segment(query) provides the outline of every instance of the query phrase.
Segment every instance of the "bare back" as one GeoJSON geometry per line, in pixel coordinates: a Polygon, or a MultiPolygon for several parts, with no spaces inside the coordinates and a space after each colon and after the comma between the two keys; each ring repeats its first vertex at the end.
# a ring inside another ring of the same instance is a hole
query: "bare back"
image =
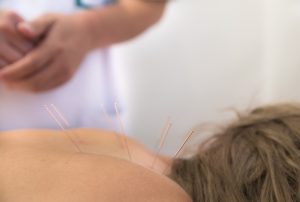
{"type": "Polygon", "coordinates": [[[64,133],[60,131],[18,131],[0,134],[0,200],[4,202],[49,202],[47,201],[65,202],[69,201],[76,202],[92,202],[96,201],[119,202],[145,201],[170,202],[177,202],[191,201],[185,193],[178,185],[164,176],[151,171],[145,167],[153,162],[153,155],[142,146],[128,139],[132,161],[138,162],[138,164],[131,162],[122,142],[124,140],[112,133],[96,130],[87,130],[81,129],[64,133]],[[70,136],[78,145],[82,153],[78,151],[74,145],[70,142],[70,136]]]}

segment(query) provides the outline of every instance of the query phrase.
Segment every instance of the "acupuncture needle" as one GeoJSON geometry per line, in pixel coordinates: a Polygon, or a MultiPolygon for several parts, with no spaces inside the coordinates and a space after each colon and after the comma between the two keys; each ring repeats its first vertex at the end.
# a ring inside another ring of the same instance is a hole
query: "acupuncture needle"
{"type": "Polygon", "coordinates": [[[118,104],[116,101],[114,105],[116,115],[119,122],[121,134],[123,135],[123,139],[128,155],[130,160],[132,161],[132,157],[130,151],[127,139],[125,135],[125,131],[123,122],[121,118],[120,113],[118,106],[118,104]]]}
{"type": "Polygon", "coordinates": [[[82,151],[78,145],[68,133],[68,132],[61,122],[60,121],[48,106],[49,105],[44,105],[44,108],[46,111],[54,121],[59,127],[66,135],[67,137],[74,146],[75,146],[79,153],[82,153],[82,151]]]}
{"type": "Polygon", "coordinates": [[[151,169],[153,169],[157,160],[158,157],[164,145],[166,138],[169,133],[170,130],[172,126],[172,123],[170,122],[170,118],[168,118],[164,128],[163,129],[161,133],[160,138],[159,146],[153,161],[151,167],[151,169]]]}

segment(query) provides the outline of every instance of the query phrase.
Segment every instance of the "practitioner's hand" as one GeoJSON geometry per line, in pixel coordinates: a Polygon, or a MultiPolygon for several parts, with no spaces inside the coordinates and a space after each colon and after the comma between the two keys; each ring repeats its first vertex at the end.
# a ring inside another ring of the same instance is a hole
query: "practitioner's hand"
{"type": "Polygon", "coordinates": [[[0,70],[0,79],[9,87],[13,89],[25,90],[35,92],[39,92],[52,89],[61,85],[70,79],[74,75],[85,55],[90,51],[92,42],[90,41],[89,32],[85,27],[85,23],[82,19],[80,13],[71,15],[51,14],[44,15],[29,23],[20,23],[18,27],[20,32],[25,36],[35,41],[37,45],[32,51],[19,61],[0,70]]]}
{"type": "Polygon", "coordinates": [[[17,27],[20,22],[23,22],[23,20],[19,15],[14,12],[10,11],[0,11],[0,69],[19,60],[20,59],[32,48],[32,44],[29,39],[28,39],[22,35],[17,31],[17,27]]]}

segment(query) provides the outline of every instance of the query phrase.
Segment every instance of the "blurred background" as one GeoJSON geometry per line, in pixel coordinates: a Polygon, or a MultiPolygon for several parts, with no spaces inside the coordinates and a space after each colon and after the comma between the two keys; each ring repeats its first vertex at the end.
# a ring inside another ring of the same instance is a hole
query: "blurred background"
{"type": "Polygon", "coordinates": [[[200,0],[175,0],[170,2],[161,22],[145,34],[132,41],[114,46],[112,51],[114,64],[114,70],[119,76],[118,82],[121,87],[121,98],[124,110],[123,115],[127,133],[154,149],[154,147],[167,118],[170,117],[173,125],[163,152],[171,154],[180,146],[187,131],[194,126],[201,123],[215,123],[226,119],[232,114],[227,110],[231,108],[242,110],[252,108],[260,104],[280,101],[295,100],[300,99],[300,92],[298,91],[300,70],[300,60],[298,55],[300,51],[300,0],[254,0],[250,1],[234,0],[212,0],[208,1],[200,0]]]}

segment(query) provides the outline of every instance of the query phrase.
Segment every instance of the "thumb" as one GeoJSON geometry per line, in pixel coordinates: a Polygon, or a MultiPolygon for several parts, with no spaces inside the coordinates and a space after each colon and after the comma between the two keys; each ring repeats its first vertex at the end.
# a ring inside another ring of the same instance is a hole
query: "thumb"
{"type": "Polygon", "coordinates": [[[29,22],[20,22],[17,26],[18,31],[23,35],[28,38],[31,39],[37,39],[41,37],[47,33],[52,23],[49,20],[45,19],[39,19],[29,22]]]}

